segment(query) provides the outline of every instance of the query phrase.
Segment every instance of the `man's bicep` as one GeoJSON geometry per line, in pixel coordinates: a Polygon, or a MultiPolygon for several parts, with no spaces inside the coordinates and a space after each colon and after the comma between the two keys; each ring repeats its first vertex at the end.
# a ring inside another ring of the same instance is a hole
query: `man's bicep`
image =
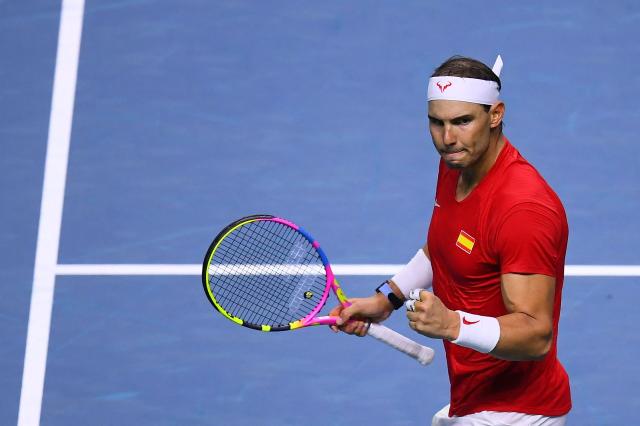
{"type": "Polygon", "coordinates": [[[509,360],[527,360],[540,359],[546,355],[552,347],[553,337],[553,312],[555,285],[555,278],[541,274],[503,274],[501,278],[504,303],[509,313],[498,318],[500,326],[500,339],[493,353],[497,357],[509,360]]]}
{"type": "Polygon", "coordinates": [[[502,297],[506,308],[509,313],[523,313],[534,318],[551,320],[553,312],[555,289],[555,278],[547,275],[537,274],[522,274],[508,273],[501,276],[502,297]]]}

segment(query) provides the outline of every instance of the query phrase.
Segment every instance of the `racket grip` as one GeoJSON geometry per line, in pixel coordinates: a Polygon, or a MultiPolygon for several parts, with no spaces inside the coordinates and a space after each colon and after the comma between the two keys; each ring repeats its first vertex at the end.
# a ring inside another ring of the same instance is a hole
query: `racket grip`
{"type": "Polygon", "coordinates": [[[427,365],[431,363],[435,354],[434,350],[428,347],[422,345],[385,326],[375,323],[371,323],[368,329],[368,335],[369,335],[389,345],[415,359],[422,365],[427,365]]]}

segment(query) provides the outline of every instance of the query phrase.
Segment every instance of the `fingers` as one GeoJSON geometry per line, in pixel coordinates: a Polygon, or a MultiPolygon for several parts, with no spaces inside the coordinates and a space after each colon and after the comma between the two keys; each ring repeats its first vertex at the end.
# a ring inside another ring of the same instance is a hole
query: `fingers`
{"type": "Polygon", "coordinates": [[[431,293],[426,290],[422,289],[414,289],[410,291],[409,296],[410,300],[422,301],[421,300],[424,293],[431,293]]]}
{"type": "Polygon", "coordinates": [[[348,322],[357,311],[357,308],[352,305],[350,306],[342,309],[337,319],[337,325],[342,325],[348,322]]]}
{"type": "Polygon", "coordinates": [[[339,329],[349,334],[355,334],[359,336],[365,335],[368,328],[368,324],[358,318],[359,314],[358,304],[353,304],[350,306],[342,309],[336,323],[339,329]]]}
{"type": "Polygon", "coordinates": [[[343,305],[338,305],[334,307],[329,313],[330,316],[339,316],[344,307],[343,305]]]}
{"type": "Polygon", "coordinates": [[[370,320],[376,322],[382,321],[388,317],[390,313],[387,308],[385,303],[380,303],[380,298],[376,295],[365,298],[357,298],[349,299],[348,306],[341,305],[336,307],[331,310],[330,315],[336,317],[336,324],[330,328],[335,332],[342,331],[349,334],[354,334],[359,336],[363,336],[367,334],[370,320]]]}
{"type": "Polygon", "coordinates": [[[417,324],[415,321],[409,320],[409,327],[414,330],[417,331],[418,331],[417,324]]]}
{"type": "Polygon", "coordinates": [[[410,298],[406,303],[407,311],[406,315],[409,323],[409,327],[420,334],[433,338],[442,338],[447,335],[448,331],[447,319],[449,311],[439,298],[432,293],[427,291],[418,289],[410,292],[410,298]]]}
{"type": "Polygon", "coordinates": [[[330,316],[336,317],[336,324],[331,326],[330,327],[332,331],[337,332],[341,331],[349,334],[353,334],[361,337],[367,334],[370,322],[359,319],[364,317],[363,311],[366,311],[366,307],[361,299],[351,299],[350,301],[351,305],[346,307],[342,305],[337,306],[330,311],[330,316]]]}
{"type": "Polygon", "coordinates": [[[407,310],[407,320],[408,318],[410,328],[417,330],[417,323],[420,322],[420,313],[418,312],[407,310]]]}
{"type": "Polygon", "coordinates": [[[407,311],[414,312],[416,311],[416,302],[419,302],[423,300],[422,297],[430,297],[427,295],[431,294],[426,290],[422,289],[412,289],[409,294],[409,299],[405,302],[405,306],[407,311]]]}
{"type": "Polygon", "coordinates": [[[349,320],[349,321],[340,326],[336,325],[330,328],[335,332],[341,331],[349,334],[353,334],[361,337],[367,334],[370,323],[369,321],[355,320],[349,320]]]}
{"type": "Polygon", "coordinates": [[[353,326],[353,333],[351,334],[354,334],[360,337],[364,337],[367,334],[370,323],[369,321],[353,321],[349,323],[354,325],[353,326]]]}
{"type": "MultiPolygon", "coordinates": [[[[343,305],[338,305],[331,310],[329,314],[330,316],[337,317],[339,318],[341,313],[344,308],[343,305]]],[[[338,325],[331,325],[330,327],[333,332],[337,333],[340,331],[338,325]]]]}
{"type": "Polygon", "coordinates": [[[415,306],[416,300],[414,299],[410,299],[405,302],[405,308],[408,310],[406,311],[415,312],[415,306]]]}
{"type": "Polygon", "coordinates": [[[427,290],[421,289],[412,289],[409,294],[409,299],[404,303],[407,310],[407,317],[409,321],[409,327],[415,331],[419,331],[419,323],[421,320],[421,314],[426,311],[427,311],[433,294],[427,290]]]}
{"type": "Polygon", "coordinates": [[[339,319],[337,325],[339,326],[345,324],[354,318],[365,318],[369,317],[370,311],[369,313],[370,308],[367,299],[353,298],[355,299],[350,299],[350,305],[345,307],[343,306],[338,315],[339,319]]]}

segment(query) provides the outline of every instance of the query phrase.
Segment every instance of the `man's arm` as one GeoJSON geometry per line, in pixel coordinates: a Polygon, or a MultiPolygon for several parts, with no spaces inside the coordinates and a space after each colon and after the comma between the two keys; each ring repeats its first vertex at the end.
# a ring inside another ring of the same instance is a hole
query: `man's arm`
{"type": "MultiPolygon", "coordinates": [[[[406,300],[406,299],[402,291],[398,286],[393,280],[394,279],[389,279],[388,282],[394,293],[398,298],[402,300],[406,300]]],[[[427,259],[430,261],[430,257],[428,247],[428,243],[425,242],[424,247],[423,245],[422,250],[427,259]]]]}
{"type": "MultiPolygon", "coordinates": [[[[510,360],[533,360],[542,358],[550,349],[553,337],[553,322],[552,318],[555,287],[555,278],[539,274],[510,274],[502,274],[502,294],[504,303],[509,313],[497,318],[500,330],[497,344],[490,354],[498,358],[510,360]]],[[[454,341],[459,337],[461,317],[458,313],[445,307],[438,297],[429,292],[422,291],[420,295],[420,301],[415,302],[415,312],[408,311],[407,316],[413,329],[426,336],[454,341]]],[[[473,321],[469,321],[470,332],[473,332],[473,321]]]]}
{"type": "Polygon", "coordinates": [[[538,359],[544,357],[550,349],[553,338],[553,313],[555,289],[555,277],[538,274],[523,275],[510,273],[502,275],[501,282],[503,300],[509,314],[498,318],[500,326],[500,338],[496,347],[491,354],[499,358],[510,360],[519,360],[538,359]]]}
{"type": "MultiPolygon", "coordinates": [[[[363,318],[373,322],[381,322],[388,318],[395,308],[387,298],[387,297],[380,293],[376,293],[368,298],[358,298],[350,299],[351,306],[347,308],[339,305],[332,309],[329,315],[341,317],[341,322],[336,326],[330,327],[336,332],[340,330],[349,334],[355,334],[361,336],[366,335],[366,324],[363,318]]],[[[391,278],[388,282],[395,295],[401,300],[405,300],[405,296],[397,284],[391,278]]],[[[428,260],[429,256],[427,243],[425,243],[422,249],[428,260]]]]}

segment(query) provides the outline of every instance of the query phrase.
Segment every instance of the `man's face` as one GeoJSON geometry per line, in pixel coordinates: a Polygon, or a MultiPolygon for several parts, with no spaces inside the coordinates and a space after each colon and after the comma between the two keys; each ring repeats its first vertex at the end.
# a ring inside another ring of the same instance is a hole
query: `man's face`
{"type": "Polygon", "coordinates": [[[445,100],[434,100],[428,102],[429,128],[434,145],[447,165],[452,168],[466,168],[474,165],[481,160],[489,147],[491,123],[491,116],[482,105],[468,102],[445,100]]]}

